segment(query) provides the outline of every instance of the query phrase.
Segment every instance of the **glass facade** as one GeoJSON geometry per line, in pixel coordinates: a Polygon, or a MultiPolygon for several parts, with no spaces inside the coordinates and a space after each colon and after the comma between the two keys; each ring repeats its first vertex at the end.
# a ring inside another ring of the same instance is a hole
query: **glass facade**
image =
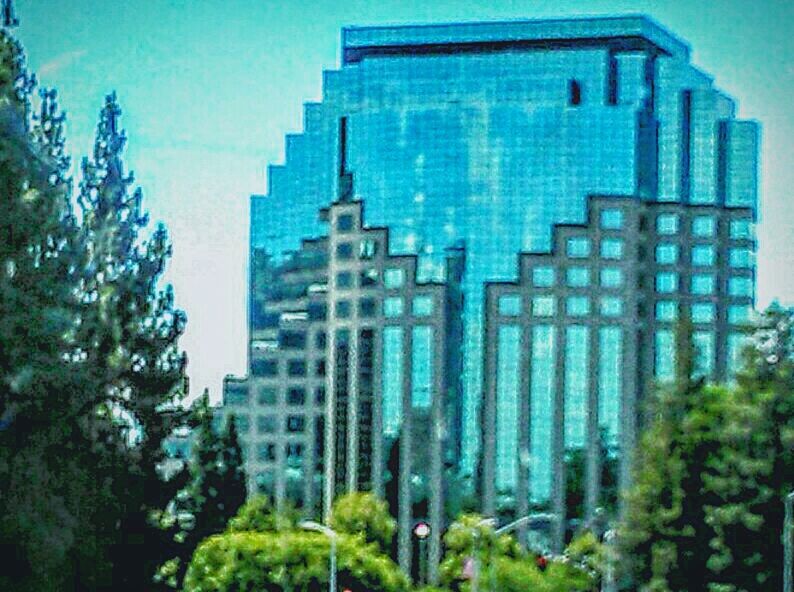
{"type": "Polygon", "coordinates": [[[403,327],[388,326],[383,329],[382,383],[383,393],[382,405],[384,431],[386,435],[396,437],[399,432],[402,414],[403,370],[403,327]]]}
{"type": "Polygon", "coordinates": [[[519,411],[519,381],[520,327],[509,325],[500,327],[498,338],[498,354],[496,383],[497,387],[496,454],[496,490],[502,491],[514,488],[516,483],[518,463],[518,433],[517,422],[519,411]]]}
{"type": "Polygon", "coordinates": [[[619,447],[620,433],[622,381],[623,365],[622,349],[623,345],[623,332],[621,328],[610,326],[599,328],[598,400],[599,404],[598,415],[600,428],[605,432],[608,447],[613,450],[619,447]]]}
{"type": "Polygon", "coordinates": [[[584,326],[569,326],[566,331],[565,340],[565,351],[564,374],[565,379],[564,394],[565,399],[564,408],[565,423],[564,438],[564,443],[566,450],[574,448],[584,448],[586,441],[586,425],[588,413],[589,367],[589,328],[584,326]]]}
{"type": "Polygon", "coordinates": [[[433,339],[430,326],[415,326],[412,330],[411,390],[411,406],[415,409],[429,409],[432,398],[433,372],[433,339]]]}
{"type": "MultiPolygon", "coordinates": [[[[303,132],[287,136],[284,164],[269,167],[267,195],[251,197],[251,328],[267,324],[258,302],[267,278],[257,270],[263,252],[275,258],[299,246],[301,238],[324,231],[314,212],[338,198],[339,152],[355,178],[355,194],[365,200],[367,224],[389,227],[392,252],[419,254],[419,279],[434,279],[442,274],[444,248],[464,240],[469,253],[463,287],[465,299],[463,465],[471,469],[479,444],[478,413],[482,380],[483,283],[515,279],[514,253],[550,248],[552,223],[583,223],[587,195],[634,195],[647,199],[755,207],[756,197],[757,124],[734,119],[735,103],[713,87],[711,79],[689,63],[689,47],[643,16],[498,23],[471,23],[446,26],[353,28],[344,30],[342,67],[324,73],[322,101],[305,105],[303,132]],[[342,147],[339,121],[346,117],[345,143],[342,147]]],[[[663,214],[652,224],[659,234],[677,234],[678,222],[663,214]]],[[[620,213],[605,211],[600,223],[604,229],[619,229],[626,223],[620,213]]],[[[574,239],[567,245],[569,257],[588,257],[593,246],[574,239]]],[[[341,243],[338,257],[355,256],[352,245],[341,243]]],[[[605,251],[613,257],[623,250],[614,245],[605,251]]],[[[383,284],[393,287],[388,273],[383,284]]]]}
{"type": "Polygon", "coordinates": [[[532,331],[532,349],[530,383],[530,441],[531,445],[530,456],[530,499],[536,503],[548,501],[551,495],[552,475],[552,439],[554,398],[556,374],[556,329],[549,325],[536,325],[532,331]]]}

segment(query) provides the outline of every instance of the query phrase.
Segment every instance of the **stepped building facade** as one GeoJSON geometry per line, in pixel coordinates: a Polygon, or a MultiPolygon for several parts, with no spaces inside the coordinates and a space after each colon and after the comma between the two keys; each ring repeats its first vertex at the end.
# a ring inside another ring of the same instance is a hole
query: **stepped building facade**
{"type": "Polygon", "coordinates": [[[670,374],[675,314],[693,317],[703,372],[716,380],[729,377],[740,338],[738,324],[753,304],[758,124],[736,118],[736,103],[714,86],[712,78],[690,63],[690,46],[645,16],[351,28],[342,30],[342,67],[324,73],[322,101],[305,104],[303,132],[287,136],[285,163],[269,167],[267,195],[251,196],[248,376],[226,380],[225,403],[247,427],[250,487],[326,515],[334,493],[365,488],[389,495],[392,470],[398,467],[401,564],[411,563],[410,521],[431,521],[431,576],[438,557],[446,474],[471,475],[486,513],[514,515],[542,507],[562,513],[566,489],[562,464],[578,450],[587,472],[581,520],[592,516],[601,503],[599,467],[607,461],[618,463],[616,480],[627,483],[638,405],[652,383],[670,374]]]}

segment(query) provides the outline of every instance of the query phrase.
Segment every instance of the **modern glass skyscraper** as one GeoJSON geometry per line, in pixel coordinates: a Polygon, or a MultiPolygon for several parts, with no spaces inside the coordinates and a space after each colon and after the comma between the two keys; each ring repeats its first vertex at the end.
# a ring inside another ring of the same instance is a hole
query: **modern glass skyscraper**
{"type": "MultiPolygon", "coordinates": [[[[345,167],[355,173],[355,194],[365,200],[366,225],[389,227],[392,253],[419,254],[418,280],[427,281],[444,274],[444,249],[461,239],[466,244],[464,369],[464,421],[456,438],[463,442],[462,467],[472,468],[481,435],[477,422],[483,379],[484,283],[516,280],[516,253],[550,249],[553,224],[586,222],[590,194],[634,196],[639,200],[756,208],[758,124],[735,119],[735,102],[715,88],[710,77],[689,63],[689,46],[644,16],[622,17],[417,26],[347,28],[343,31],[341,68],[324,73],[323,101],[305,105],[304,132],[287,136],[285,164],[269,167],[267,195],[251,197],[251,276],[250,323],[252,332],[266,323],[257,292],[257,259],[263,251],[276,258],[284,251],[298,249],[302,237],[322,234],[315,211],[337,199],[339,170],[345,167]]],[[[539,330],[532,351],[539,364],[551,364],[560,354],[584,367],[618,364],[614,359],[598,358],[578,348],[576,338],[554,341],[539,330]]],[[[571,397],[585,397],[589,384],[565,381],[571,397]]],[[[540,399],[554,396],[549,387],[532,394],[540,399]]],[[[497,370],[507,372],[512,362],[503,357],[497,370]]],[[[607,345],[615,336],[606,331],[597,337],[607,345]]],[[[584,435],[571,428],[565,439],[581,439],[584,435]]],[[[497,338],[506,344],[512,339],[508,328],[497,338]]]]}

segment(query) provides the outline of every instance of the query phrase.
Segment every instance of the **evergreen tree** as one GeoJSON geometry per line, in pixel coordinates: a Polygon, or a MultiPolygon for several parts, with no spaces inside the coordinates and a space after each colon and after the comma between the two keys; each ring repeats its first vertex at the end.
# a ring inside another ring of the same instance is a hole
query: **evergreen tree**
{"type": "Polygon", "coordinates": [[[224,513],[225,517],[224,524],[237,513],[238,509],[245,503],[247,495],[246,475],[243,454],[239,439],[236,422],[233,414],[227,418],[225,429],[221,438],[221,451],[219,463],[222,474],[221,490],[224,498],[224,513]]]}

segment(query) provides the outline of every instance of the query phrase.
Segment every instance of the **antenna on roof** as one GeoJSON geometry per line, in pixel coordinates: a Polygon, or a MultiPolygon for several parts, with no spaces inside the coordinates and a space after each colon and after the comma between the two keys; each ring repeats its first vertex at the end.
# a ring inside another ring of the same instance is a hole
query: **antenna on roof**
{"type": "Polygon", "coordinates": [[[15,13],[13,2],[13,0],[2,0],[2,28],[13,28],[19,25],[19,21],[15,13]]]}

